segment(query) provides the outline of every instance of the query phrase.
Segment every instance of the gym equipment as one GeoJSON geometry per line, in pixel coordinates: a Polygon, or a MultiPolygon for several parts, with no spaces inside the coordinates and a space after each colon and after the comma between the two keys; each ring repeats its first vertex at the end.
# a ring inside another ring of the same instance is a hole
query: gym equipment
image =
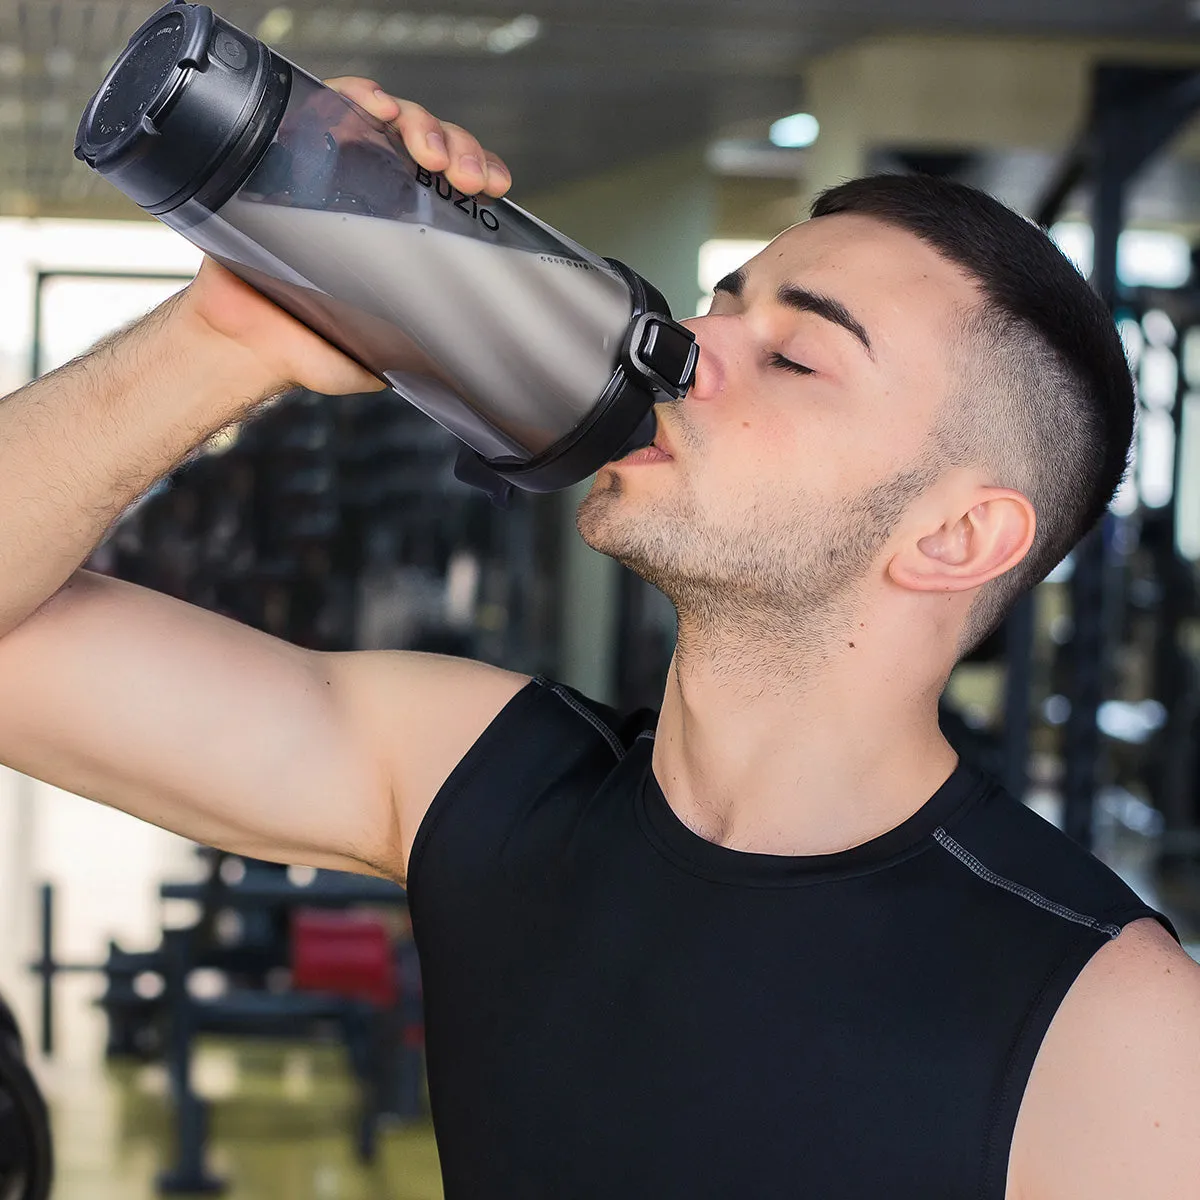
{"type": "Polygon", "coordinates": [[[393,1007],[397,998],[397,983],[388,933],[378,918],[365,914],[324,913],[318,910],[306,909],[293,912],[291,924],[291,985],[298,990],[324,992],[354,998],[366,999],[379,1007],[393,1007]]]}
{"type": "Polygon", "coordinates": [[[47,1107],[39,1089],[25,1062],[23,1041],[15,1017],[5,1002],[0,999],[0,1196],[5,1200],[45,1200],[50,1194],[53,1178],[53,1145],[47,1107]]]}
{"type": "Polygon", "coordinates": [[[139,204],[355,359],[468,446],[459,461],[459,477],[504,501],[514,486],[533,491],[556,491],[584,479],[605,463],[653,442],[655,401],[682,396],[692,384],[698,353],[692,333],[672,320],[664,296],[622,263],[599,258],[506,200],[467,196],[413,161],[395,131],[207,7],[173,0],[138,28],[88,106],[77,132],[76,155],[139,204]]]}
{"type": "Polygon", "coordinates": [[[1167,473],[1146,481],[1140,452],[1134,479],[1142,494],[1148,481],[1154,493],[1122,521],[1109,549],[1107,597],[1111,641],[1124,651],[1119,661],[1137,664],[1132,681],[1117,679],[1117,692],[1140,698],[1130,703],[1108,701],[1100,709],[1100,723],[1112,775],[1155,806],[1142,820],[1156,822],[1160,839],[1158,886],[1184,918],[1196,919],[1195,888],[1186,886],[1200,859],[1200,762],[1195,751],[1200,730],[1200,666],[1195,635],[1200,608],[1199,548],[1195,524],[1197,386],[1200,382],[1200,291],[1195,280],[1182,287],[1124,289],[1118,313],[1132,367],[1139,378],[1140,445],[1154,436],[1171,452],[1160,464],[1167,473]]]}
{"type": "Polygon", "coordinates": [[[191,1086],[192,1053],[197,1035],[322,1038],[334,1030],[345,1046],[362,1095],[355,1142],[364,1161],[373,1158],[378,1127],[383,1116],[414,1117],[422,1111],[423,1031],[419,969],[412,940],[390,938],[381,919],[364,910],[405,909],[405,891],[383,879],[320,870],[298,883],[279,865],[206,850],[208,877],[193,883],[163,883],[160,898],[198,902],[201,915],[187,928],[165,929],[158,949],[130,954],[112,942],[103,964],[69,964],[55,959],[53,943],[53,887],[42,887],[42,954],[30,968],[42,978],[43,1047],[53,1052],[53,981],[60,972],[103,972],[107,987],[97,1003],[109,1017],[109,1055],[165,1060],[169,1073],[175,1131],[174,1162],[158,1179],[163,1193],[214,1192],[224,1184],[206,1168],[207,1107],[191,1086]],[[227,988],[216,996],[193,995],[190,978],[200,967],[221,971],[227,988]]]}
{"type": "Polygon", "coordinates": [[[309,648],[324,650],[421,648],[456,653],[532,674],[552,672],[554,646],[545,636],[556,568],[557,512],[555,498],[518,494],[503,515],[480,492],[462,488],[454,478],[456,439],[390,392],[331,398],[297,390],[207,452],[196,455],[124,515],[88,562],[90,568],[163,591],[309,648]]]}
{"type": "Polygon", "coordinates": [[[65,973],[103,973],[107,989],[97,1005],[105,1010],[108,1020],[107,1056],[152,1059],[161,1048],[155,1025],[162,1002],[152,993],[139,988],[139,980],[154,978],[161,968],[161,957],[156,952],[130,953],[122,950],[115,941],[110,941],[107,960],[102,964],[68,963],[58,960],[54,954],[54,923],[55,891],[53,885],[43,884],[40,890],[40,958],[30,965],[30,970],[41,977],[40,1045],[43,1056],[52,1057],[54,1053],[55,1010],[53,982],[57,975],[65,973]]]}
{"type": "MultiPolygon", "coordinates": [[[[1124,300],[1117,276],[1117,242],[1125,223],[1129,191],[1134,178],[1200,108],[1200,72],[1194,68],[1109,63],[1095,67],[1090,112],[1084,129],[1047,187],[1033,214],[1038,223],[1048,228],[1059,215],[1073,190],[1085,181],[1093,184],[1092,222],[1094,235],[1093,285],[1115,314],[1124,300]]],[[[1105,745],[1098,722],[1100,708],[1111,685],[1116,589],[1113,572],[1122,568],[1112,553],[1117,524],[1111,516],[1074,551],[1071,581],[1072,634],[1062,647],[1062,666],[1071,683],[1066,694],[1070,707],[1064,731],[1064,829],[1079,842],[1091,846],[1095,794],[1105,772],[1105,745]]]]}

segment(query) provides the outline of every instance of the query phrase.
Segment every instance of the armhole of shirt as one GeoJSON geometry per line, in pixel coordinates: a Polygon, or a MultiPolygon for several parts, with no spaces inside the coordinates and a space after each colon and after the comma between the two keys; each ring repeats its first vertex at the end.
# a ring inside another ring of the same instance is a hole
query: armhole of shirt
{"type": "Polygon", "coordinates": [[[1002,1200],[1006,1192],[1013,1137],[1018,1117],[1035,1061],[1054,1017],[1070,989],[1093,956],[1113,937],[1105,928],[1121,929],[1136,920],[1154,917],[1178,941],[1178,935],[1170,921],[1147,905],[1139,904],[1107,912],[1096,922],[1101,927],[1086,931],[1080,926],[1080,935],[1046,977],[1033,1000],[1006,1059],[1004,1071],[992,1108],[987,1135],[982,1196],[1002,1200]]]}
{"type": "Polygon", "coordinates": [[[409,857],[406,888],[411,894],[420,870],[424,849],[437,825],[455,801],[463,794],[479,771],[493,764],[513,743],[514,732],[519,729],[546,690],[547,682],[538,675],[513,696],[488,725],[455,766],[429,805],[418,827],[409,857]]]}

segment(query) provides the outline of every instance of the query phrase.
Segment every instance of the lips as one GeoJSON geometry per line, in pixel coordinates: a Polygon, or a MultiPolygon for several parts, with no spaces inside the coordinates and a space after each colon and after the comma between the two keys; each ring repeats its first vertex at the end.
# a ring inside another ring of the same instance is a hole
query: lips
{"type": "Polygon", "coordinates": [[[652,445],[670,457],[674,457],[673,451],[670,443],[666,437],[661,420],[659,419],[656,429],[656,433],[652,445]]]}

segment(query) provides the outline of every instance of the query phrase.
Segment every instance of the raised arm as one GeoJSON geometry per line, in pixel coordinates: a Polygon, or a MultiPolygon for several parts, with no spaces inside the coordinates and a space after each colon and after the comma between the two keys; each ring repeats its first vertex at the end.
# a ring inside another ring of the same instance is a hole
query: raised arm
{"type": "MultiPolygon", "coordinates": [[[[206,260],[194,283],[142,320],[0,403],[0,763],[199,840],[258,857],[402,877],[414,827],[447,772],[525,679],[479,664],[422,655],[317,655],[153,591],[80,570],[81,565],[123,509],[215,432],[295,385],[334,395],[381,387],[368,373],[216,264],[206,260]]],[[[459,189],[503,194],[508,172],[461,129],[441,124],[419,107],[384,95],[368,80],[338,80],[334,85],[398,129],[421,165],[444,172],[459,189]],[[472,169],[471,159],[493,164],[490,175],[472,169]]]]}

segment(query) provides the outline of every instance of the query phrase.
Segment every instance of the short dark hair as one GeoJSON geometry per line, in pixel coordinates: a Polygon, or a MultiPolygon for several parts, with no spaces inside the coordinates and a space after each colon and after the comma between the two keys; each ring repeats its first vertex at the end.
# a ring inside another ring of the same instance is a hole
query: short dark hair
{"type": "Polygon", "coordinates": [[[984,463],[995,472],[997,485],[1019,489],[1032,503],[1038,518],[1035,540],[1023,562],[982,589],[963,632],[959,654],[966,654],[1000,625],[1018,598],[1042,580],[1094,526],[1111,502],[1126,472],[1137,404],[1129,367],[1114,321],[1102,300],[1041,228],[980,190],[940,177],[920,175],[876,175],[853,180],[823,192],[812,205],[812,217],[852,214],[870,217],[913,234],[974,279],[983,301],[963,319],[963,343],[953,351],[961,356],[962,391],[947,400],[931,434],[931,451],[944,466],[984,463]]]}

